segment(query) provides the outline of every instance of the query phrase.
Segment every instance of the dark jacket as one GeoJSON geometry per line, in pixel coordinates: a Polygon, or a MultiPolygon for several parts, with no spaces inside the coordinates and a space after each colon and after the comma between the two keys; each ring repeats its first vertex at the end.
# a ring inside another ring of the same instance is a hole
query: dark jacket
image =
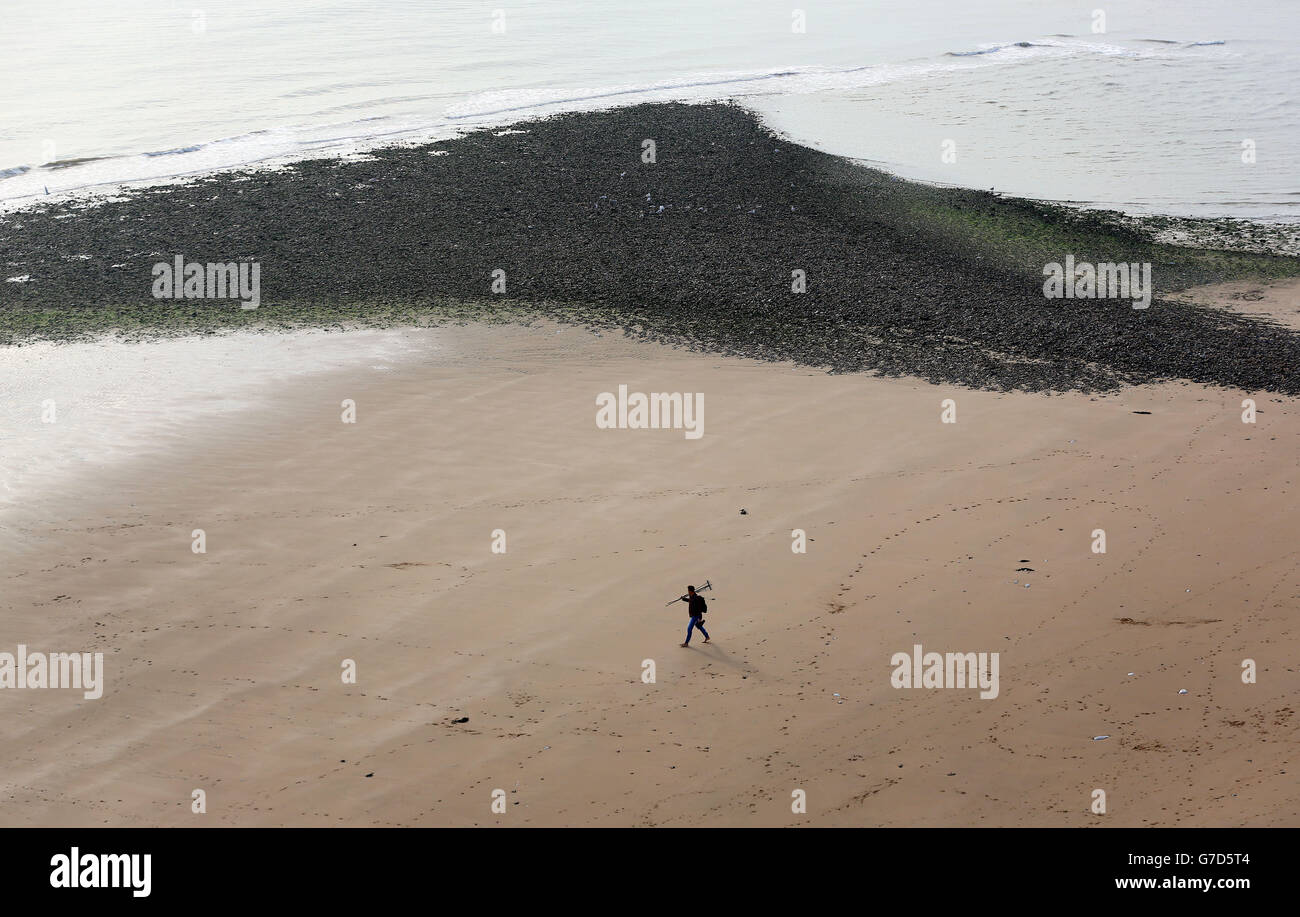
{"type": "Polygon", "coordinates": [[[698,593],[692,596],[689,595],[681,597],[681,601],[688,602],[689,606],[688,611],[689,616],[693,618],[702,616],[707,610],[707,606],[705,600],[698,593]]]}

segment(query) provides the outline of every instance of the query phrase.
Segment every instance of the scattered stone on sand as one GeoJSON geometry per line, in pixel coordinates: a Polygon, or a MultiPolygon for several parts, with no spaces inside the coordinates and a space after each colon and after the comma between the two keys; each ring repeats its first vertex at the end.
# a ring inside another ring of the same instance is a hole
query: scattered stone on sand
{"type": "Polygon", "coordinates": [[[1176,378],[1252,391],[1300,394],[1300,333],[1250,317],[1173,300],[1167,294],[1194,284],[1238,278],[1300,276],[1300,258],[1155,243],[1156,226],[1135,217],[912,182],[776,138],[752,114],[734,105],[655,103],[529,121],[525,133],[492,128],[434,144],[375,149],[359,160],[316,158],[278,170],[224,171],[178,185],[138,189],[102,202],[50,202],[0,217],[6,277],[30,276],[30,282],[0,283],[0,344],[121,329],[137,335],[227,328],[547,318],[707,352],[996,390],[1095,391],[1176,378]],[[1153,263],[1158,287],[1148,309],[1134,309],[1129,299],[1049,299],[1043,295],[1043,267],[1068,252],[1081,259],[1153,263]],[[177,257],[199,264],[259,263],[262,304],[244,311],[237,300],[154,298],[153,265],[177,257]],[[638,153],[647,135],[672,145],[672,165],[640,163],[638,153]],[[505,292],[493,292],[493,275],[504,271],[505,292]]]}

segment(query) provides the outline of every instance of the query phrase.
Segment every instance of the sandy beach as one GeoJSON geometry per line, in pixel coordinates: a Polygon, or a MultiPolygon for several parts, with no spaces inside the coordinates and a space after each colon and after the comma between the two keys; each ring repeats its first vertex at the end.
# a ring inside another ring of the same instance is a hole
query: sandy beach
{"type": "MultiPolygon", "coordinates": [[[[139,457],[67,481],[11,514],[3,564],[5,647],[104,652],[104,697],[91,701],[72,691],[6,691],[0,817],[5,825],[1297,826],[1295,604],[1300,585],[1295,508],[1300,415],[1294,398],[1179,382],[1126,388],[1115,394],[1000,393],[704,354],[543,323],[413,330],[400,366],[335,368],[277,384],[256,405],[192,421],[176,415],[139,457]],[[598,429],[595,398],[622,385],[633,391],[704,393],[703,436],[692,441],[676,429],[598,429]],[[891,656],[924,650],[1000,653],[1000,692],[893,688],[891,656]],[[686,606],[667,602],[707,577],[711,642],[682,649],[686,606]],[[1241,422],[1244,397],[1258,401],[1257,423],[1241,422]],[[1243,659],[1257,663],[1257,684],[1242,683],[1243,659]],[[956,423],[941,423],[942,400],[955,400],[956,423]],[[1093,813],[1094,789],[1106,791],[1107,814],[1093,813]],[[191,812],[193,790],[206,793],[206,814],[191,812]],[[807,532],[806,554],[792,551],[794,529],[807,532]],[[806,813],[791,812],[793,791],[806,792],[806,813]],[[1106,530],[1107,553],[1093,553],[1095,529],[1106,530]],[[203,529],[207,553],[192,551],[194,529],[203,529]],[[355,402],[356,423],[341,422],[346,399],[355,402]],[[345,659],[355,662],[356,684],[343,683],[345,659]],[[494,789],[510,804],[492,812],[494,789]]],[[[1295,286],[1269,307],[1295,312],[1295,286]]]]}

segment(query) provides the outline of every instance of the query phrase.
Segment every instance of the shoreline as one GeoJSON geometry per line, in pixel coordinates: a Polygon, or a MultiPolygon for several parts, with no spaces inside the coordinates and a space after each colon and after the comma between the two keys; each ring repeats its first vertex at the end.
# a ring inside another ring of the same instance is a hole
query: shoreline
{"type": "MultiPolygon", "coordinates": [[[[65,491],[79,492],[88,482],[100,487],[119,474],[136,475],[141,461],[171,461],[178,446],[194,451],[213,425],[236,424],[266,411],[283,390],[346,372],[390,373],[415,360],[438,360],[439,344],[429,333],[410,328],[389,330],[359,329],[343,336],[316,329],[270,335],[233,330],[210,335],[151,339],[130,343],[114,336],[69,343],[42,342],[11,350],[5,360],[5,402],[0,404],[0,429],[4,430],[6,456],[0,471],[0,548],[17,543],[48,521],[48,513],[65,491]]],[[[94,502],[93,489],[84,499],[94,502]]]]}
{"type": "MultiPolygon", "coordinates": [[[[10,405],[0,416],[10,444],[10,466],[0,484],[0,542],[16,546],[44,522],[38,509],[54,498],[63,481],[75,486],[78,473],[102,478],[123,462],[129,476],[142,456],[166,455],[167,445],[203,441],[203,425],[229,423],[264,410],[282,388],[345,374],[400,373],[415,364],[458,360],[454,342],[499,334],[596,334],[611,354],[628,354],[642,343],[618,329],[591,332],[552,318],[499,312],[479,321],[469,315],[431,317],[430,322],[377,328],[363,321],[328,329],[319,327],[224,329],[199,335],[129,337],[112,331],[84,341],[17,344],[8,367],[10,405]],[[59,423],[48,426],[39,420],[46,398],[56,401],[59,423]]],[[[1267,282],[1232,282],[1191,288],[1178,296],[1195,306],[1300,331],[1300,283],[1299,279],[1267,282]]],[[[1145,388],[1130,386],[1108,395],[1123,398],[1145,388]]],[[[799,368],[795,363],[776,363],[785,369],[799,368]]]]}
{"type": "Polygon", "coordinates": [[[1300,259],[1169,246],[1152,241],[1140,221],[966,190],[922,186],[778,139],[746,112],[727,105],[648,104],[592,113],[557,116],[426,145],[376,149],[363,161],[308,160],[280,172],[214,175],[181,187],[148,190],[90,208],[49,208],[0,219],[0,241],[14,254],[7,271],[27,281],[0,283],[0,311],[7,317],[5,342],[70,337],[112,329],[147,334],[255,326],[331,326],[355,321],[382,326],[464,319],[543,317],[719,352],[848,372],[868,371],[993,390],[1100,391],[1167,378],[1299,392],[1300,337],[1242,318],[1227,318],[1170,298],[1170,293],[1203,283],[1300,275],[1300,259]],[[1068,254],[1081,260],[1155,263],[1156,299],[1141,313],[1124,300],[1045,300],[1041,267],[1068,254]],[[262,306],[249,312],[229,301],[154,299],[149,265],[179,256],[201,263],[254,262],[263,269],[262,306]],[[657,162],[641,162],[642,142],[650,134],[660,139],[657,162]],[[794,290],[794,271],[803,271],[804,292],[794,290]]]}

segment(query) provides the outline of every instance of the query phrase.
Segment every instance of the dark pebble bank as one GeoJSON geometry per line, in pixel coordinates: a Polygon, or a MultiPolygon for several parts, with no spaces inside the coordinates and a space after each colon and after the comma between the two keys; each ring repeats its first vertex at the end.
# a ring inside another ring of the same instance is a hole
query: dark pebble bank
{"type": "Polygon", "coordinates": [[[914,184],[774,137],[746,111],[730,105],[652,104],[522,123],[514,134],[483,130],[451,141],[378,150],[359,161],[313,160],[274,172],[222,173],[185,185],[146,190],[94,206],[69,202],[6,215],[0,222],[0,253],[5,277],[30,273],[30,283],[0,283],[0,343],[71,337],[98,330],[197,331],[256,325],[423,322],[451,318],[559,318],[715,352],[798,362],[839,371],[869,371],[993,389],[1098,390],[1170,378],[1248,389],[1300,393],[1300,335],[1261,321],[1155,297],[1148,310],[1134,310],[1128,300],[1044,299],[1042,268],[1052,260],[1151,262],[1160,293],[1214,280],[1300,275],[1297,258],[1158,245],[1138,221],[979,192],[914,184]],[[178,254],[199,262],[259,261],[263,305],[246,312],[235,301],[155,300],[151,266],[178,254]],[[506,271],[506,294],[491,293],[493,270],[506,271]],[[790,291],[794,269],[806,271],[807,292],[790,291]],[[642,163],[644,139],[656,141],[657,163],[642,163]]]}

